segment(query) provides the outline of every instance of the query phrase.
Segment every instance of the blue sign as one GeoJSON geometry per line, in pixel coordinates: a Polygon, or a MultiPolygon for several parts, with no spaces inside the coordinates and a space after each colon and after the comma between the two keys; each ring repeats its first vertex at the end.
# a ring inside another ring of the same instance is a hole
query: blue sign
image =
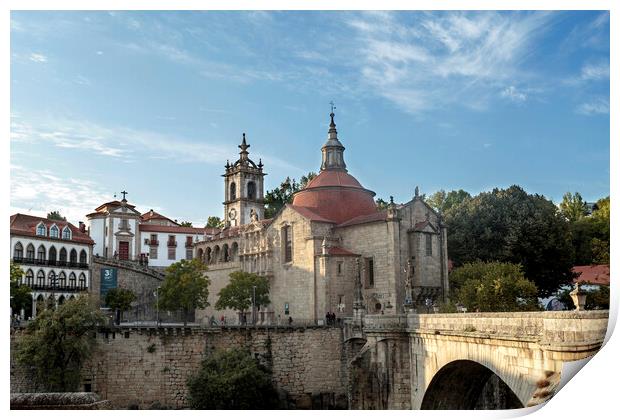
{"type": "Polygon", "coordinates": [[[117,268],[101,268],[100,285],[100,295],[102,300],[104,299],[109,289],[117,288],[117,268]]]}

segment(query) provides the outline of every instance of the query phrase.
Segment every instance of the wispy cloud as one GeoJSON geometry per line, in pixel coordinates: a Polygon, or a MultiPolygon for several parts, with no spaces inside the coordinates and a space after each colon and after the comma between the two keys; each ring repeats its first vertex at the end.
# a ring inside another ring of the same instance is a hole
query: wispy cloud
{"type": "Polygon", "coordinates": [[[29,56],[29,60],[34,62],[41,63],[47,62],[48,60],[47,56],[44,55],[39,53],[31,53],[29,56]]]}
{"type": "Polygon", "coordinates": [[[593,64],[587,64],[582,67],[581,76],[580,75],[581,80],[600,80],[609,78],[610,71],[608,61],[603,63],[593,64]]]}
{"type": "Polygon", "coordinates": [[[584,115],[609,114],[609,101],[607,98],[603,98],[599,97],[587,102],[581,104],[577,107],[576,112],[580,114],[584,115]]]}
{"type": "Polygon", "coordinates": [[[527,94],[513,86],[509,86],[502,91],[500,95],[501,97],[509,99],[511,101],[518,103],[522,103],[526,101],[527,99],[527,94]]]}

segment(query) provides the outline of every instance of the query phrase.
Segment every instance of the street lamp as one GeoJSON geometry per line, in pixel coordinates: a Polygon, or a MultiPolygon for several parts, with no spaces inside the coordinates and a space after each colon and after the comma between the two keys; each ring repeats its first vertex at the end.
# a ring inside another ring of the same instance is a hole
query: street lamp
{"type": "Polygon", "coordinates": [[[256,322],[256,315],[255,310],[256,302],[255,304],[256,296],[256,286],[253,286],[253,290],[252,309],[252,315],[253,323],[255,326],[256,322]]]}
{"type": "Polygon", "coordinates": [[[156,300],[156,325],[158,328],[159,324],[159,291],[160,287],[157,287],[155,292],[156,300]]]}

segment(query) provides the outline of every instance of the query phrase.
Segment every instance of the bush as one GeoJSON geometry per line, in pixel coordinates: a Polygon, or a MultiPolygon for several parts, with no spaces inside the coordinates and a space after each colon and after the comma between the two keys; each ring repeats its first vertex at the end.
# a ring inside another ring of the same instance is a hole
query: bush
{"type": "Polygon", "coordinates": [[[208,356],[202,361],[200,370],[188,379],[187,384],[189,393],[188,400],[191,407],[195,409],[273,409],[278,408],[278,401],[277,392],[272,383],[270,372],[254,359],[246,349],[233,349],[226,351],[220,351],[208,356]]]}

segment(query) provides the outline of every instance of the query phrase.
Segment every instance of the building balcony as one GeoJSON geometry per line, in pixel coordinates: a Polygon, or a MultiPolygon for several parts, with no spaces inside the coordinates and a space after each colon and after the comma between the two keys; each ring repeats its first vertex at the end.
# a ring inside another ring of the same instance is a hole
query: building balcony
{"type": "Polygon", "coordinates": [[[145,243],[146,245],[155,247],[159,246],[159,241],[155,239],[156,240],[150,239],[145,239],[145,243]]]}
{"type": "Polygon", "coordinates": [[[47,285],[30,285],[29,287],[34,291],[38,291],[59,292],[57,293],[66,292],[83,292],[88,290],[88,286],[54,286],[46,284],[47,285]]]}
{"type": "Polygon", "coordinates": [[[18,264],[31,265],[43,266],[64,267],[75,268],[88,269],[90,264],[83,262],[71,261],[49,260],[45,260],[29,258],[14,257],[12,261],[18,264]]]}
{"type": "Polygon", "coordinates": [[[167,244],[168,247],[175,247],[177,246],[177,242],[175,241],[168,241],[167,244]]]}
{"type": "Polygon", "coordinates": [[[188,248],[192,248],[194,245],[195,244],[191,241],[186,241],[185,243],[185,247],[188,248]]]}

